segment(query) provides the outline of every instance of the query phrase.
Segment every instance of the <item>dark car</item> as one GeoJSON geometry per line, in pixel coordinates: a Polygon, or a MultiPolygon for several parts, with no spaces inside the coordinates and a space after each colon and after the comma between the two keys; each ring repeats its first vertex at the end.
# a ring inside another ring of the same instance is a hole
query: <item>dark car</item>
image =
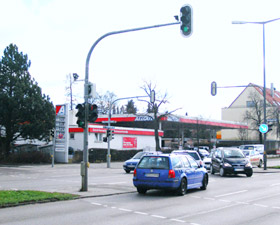
{"type": "Polygon", "coordinates": [[[224,176],[228,174],[246,174],[247,177],[251,177],[253,175],[253,171],[252,166],[250,162],[245,156],[241,150],[236,148],[219,148],[215,150],[214,150],[211,161],[210,170],[211,174],[214,174],[215,172],[219,172],[220,176],[224,176]]]}
{"type": "Polygon", "coordinates": [[[137,165],[134,171],[133,183],[137,190],[141,194],[145,194],[147,190],[154,189],[160,189],[175,190],[179,195],[183,195],[186,193],[187,189],[200,188],[204,191],[207,187],[208,183],[208,175],[206,169],[197,164],[197,163],[191,156],[187,155],[165,154],[158,155],[147,155],[143,156],[137,165]]]}

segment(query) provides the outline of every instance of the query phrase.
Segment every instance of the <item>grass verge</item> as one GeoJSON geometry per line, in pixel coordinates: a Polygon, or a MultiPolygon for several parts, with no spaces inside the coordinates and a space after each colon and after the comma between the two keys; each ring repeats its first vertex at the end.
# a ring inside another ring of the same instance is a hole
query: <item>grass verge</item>
{"type": "Polygon", "coordinates": [[[78,195],[76,195],[61,193],[53,192],[53,193],[38,191],[27,190],[11,191],[5,190],[1,190],[0,193],[0,208],[3,207],[15,206],[19,204],[23,204],[44,202],[53,201],[70,200],[78,198],[78,195]]]}

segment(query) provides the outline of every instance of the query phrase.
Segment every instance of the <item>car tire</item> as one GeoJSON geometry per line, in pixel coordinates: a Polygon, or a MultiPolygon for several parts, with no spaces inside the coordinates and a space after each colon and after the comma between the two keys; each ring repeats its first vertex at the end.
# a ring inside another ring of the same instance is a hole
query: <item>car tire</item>
{"type": "Polygon", "coordinates": [[[225,176],[225,172],[223,167],[220,167],[220,169],[219,173],[221,177],[224,177],[225,176]]]}
{"type": "Polygon", "coordinates": [[[205,174],[203,178],[202,185],[200,189],[202,190],[206,190],[207,189],[208,181],[208,174],[205,174]]]}
{"type": "Polygon", "coordinates": [[[141,194],[145,194],[147,191],[147,189],[141,188],[137,188],[138,193],[141,194]]]}
{"type": "Polygon", "coordinates": [[[186,178],[182,178],[180,185],[177,191],[178,195],[182,196],[186,194],[187,188],[187,182],[186,178]]]}
{"type": "Polygon", "coordinates": [[[247,172],[246,175],[247,177],[251,177],[253,175],[253,171],[249,171],[251,172],[247,172]]]}
{"type": "Polygon", "coordinates": [[[210,165],[210,172],[211,174],[215,174],[215,173],[214,169],[212,165],[210,165]]]}
{"type": "Polygon", "coordinates": [[[130,173],[130,170],[125,170],[126,173],[130,173]]]}
{"type": "Polygon", "coordinates": [[[259,162],[259,163],[258,167],[261,168],[263,163],[261,159],[259,162]]]}

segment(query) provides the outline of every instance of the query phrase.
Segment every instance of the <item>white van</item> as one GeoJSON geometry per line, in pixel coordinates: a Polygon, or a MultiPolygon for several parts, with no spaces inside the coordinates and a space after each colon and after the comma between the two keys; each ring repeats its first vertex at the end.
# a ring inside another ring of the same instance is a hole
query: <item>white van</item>
{"type": "Polygon", "coordinates": [[[242,150],[253,150],[257,151],[261,154],[263,155],[264,149],[264,145],[262,144],[249,144],[247,145],[241,145],[239,148],[242,150]]]}

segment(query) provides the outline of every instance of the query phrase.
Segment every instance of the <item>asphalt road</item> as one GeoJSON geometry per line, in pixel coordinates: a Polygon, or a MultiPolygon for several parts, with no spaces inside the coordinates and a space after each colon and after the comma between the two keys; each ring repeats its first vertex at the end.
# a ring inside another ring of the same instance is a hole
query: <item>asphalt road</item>
{"type": "MultiPolygon", "coordinates": [[[[207,191],[191,190],[182,198],[173,193],[160,191],[148,191],[146,195],[139,195],[132,184],[132,174],[126,174],[121,168],[122,163],[113,163],[110,169],[106,168],[106,164],[100,164],[92,165],[89,171],[89,191],[85,193],[78,192],[80,186],[79,165],[56,165],[53,169],[49,165],[39,166],[0,167],[0,189],[26,189],[80,193],[85,197],[77,200],[20,206],[0,209],[0,224],[10,225],[23,224],[68,224],[96,224],[100,225],[121,224],[178,224],[201,225],[234,225],[238,224],[247,225],[253,224],[258,225],[279,225],[280,217],[280,170],[266,170],[254,168],[255,174],[249,178],[243,175],[238,176],[222,177],[218,175],[211,175],[207,191]]],[[[279,159],[272,161],[277,164],[279,159]]],[[[272,165],[270,160],[268,166],[272,165]]]]}

